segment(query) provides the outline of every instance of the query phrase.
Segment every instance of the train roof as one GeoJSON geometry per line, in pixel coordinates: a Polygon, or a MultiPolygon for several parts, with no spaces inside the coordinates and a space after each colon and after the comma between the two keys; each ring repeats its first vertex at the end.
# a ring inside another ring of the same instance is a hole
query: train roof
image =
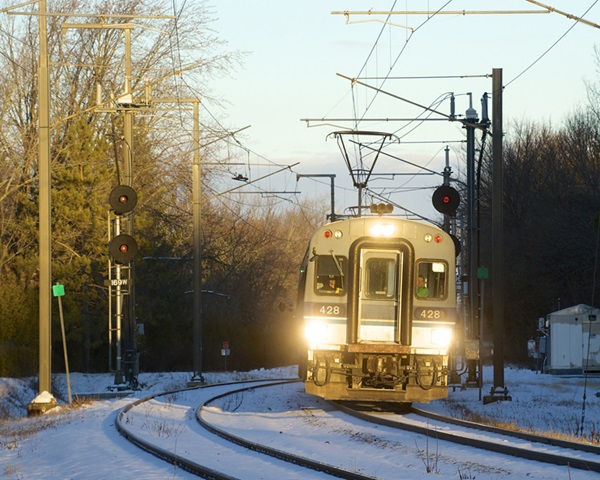
{"type": "Polygon", "coordinates": [[[335,238],[343,238],[347,241],[365,237],[372,237],[379,238],[390,237],[403,238],[413,240],[419,237],[427,238],[426,243],[436,238],[435,243],[448,243],[455,245],[451,235],[435,225],[420,221],[388,216],[374,216],[353,217],[339,220],[325,224],[314,232],[312,242],[320,242],[320,239],[335,238]]]}

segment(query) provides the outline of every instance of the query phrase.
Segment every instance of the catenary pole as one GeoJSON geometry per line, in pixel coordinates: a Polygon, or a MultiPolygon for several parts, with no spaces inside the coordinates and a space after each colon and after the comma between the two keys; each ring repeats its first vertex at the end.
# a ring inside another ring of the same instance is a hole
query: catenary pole
{"type": "Polygon", "coordinates": [[[193,382],[204,382],[202,371],[202,315],[201,292],[203,238],[201,220],[201,176],[200,153],[199,106],[199,101],[194,98],[193,103],[194,129],[193,134],[194,149],[193,158],[193,167],[192,171],[193,179],[193,224],[194,246],[194,264],[193,268],[194,280],[193,313],[193,382]]]}
{"type": "Polygon", "coordinates": [[[203,333],[202,310],[202,291],[201,287],[202,271],[203,237],[201,217],[202,206],[201,197],[201,169],[200,146],[199,98],[175,98],[150,99],[149,103],[192,103],[193,107],[193,157],[192,170],[193,248],[194,255],[193,262],[193,317],[192,321],[193,355],[192,362],[193,373],[188,385],[192,386],[204,383],[203,368],[203,333]]]}
{"type": "Polygon", "coordinates": [[[49,116],[49,78],[47,44],[46,0],[40,0],[39,5],[40,20],[39,18],[40,44],[38,75],[39,99],[38,109],[39,123],[39,157],[38,161],[39,179],[39,280],[39,393],[51,392],[51,269],[51,174],[49,116]]]}
{"type": "MultiPolygon", "coordinates": [[[[473,340],[477,338],[477,329],[476,325],[477,311],[477,267],[478,251],[477,232],[476,201],[477,203],[475,184],[475,129],[478,122],[477,112],[472,108],[472,97],[469,93],[470,103],[465,115],[466,121],[463,127],[466,129],[467,143],[467,199],[468,209],[467,213],[468,235],[468,334],[469,339],[473,340]]],[[[469,360],[467,382],[472,385],[476,383],[477,377],[476,369],[477,365],[474,360],[469,360]]]]}
{"type": "MultiPolygon", "coordinates": [[[[124,150],[124,185],[134,187],[134,111],[132,87],[132,70],[131,37],[133,25],[128,28],[124,28],[125,48],[125,98],[123,116],[124,114],[124,140],[126,144],[124,150]]],[[[127,273],[130,280],[129,293],[126,298],[126,311],[124,331],[125,355],[125,377],[129,386],[137,387],[138,354],[135,337],[136,328],[135,303],[134,261],[130,261],[127,273]]],[[[134,235],[134,212],[130,212],[125,223],[125,234],[134,235]]]]}
{"type": "Polygon", "coordinates": [[[494,359],[494,391],[497,392],[505,389],[504,380],[504,282],[503,255],[503,123],[503,100],[502,69],[493,69],[492,81],[493,85],[493,118],[492,125],[493,157],[492,204],[492,257],[493,305],[494,359]]]}

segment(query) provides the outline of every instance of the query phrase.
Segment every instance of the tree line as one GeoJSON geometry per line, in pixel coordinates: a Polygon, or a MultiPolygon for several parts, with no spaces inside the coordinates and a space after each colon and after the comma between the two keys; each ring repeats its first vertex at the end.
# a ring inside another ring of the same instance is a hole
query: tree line
{"type": "MultiPolygon", "coordinates": [[[[505,355],[507,361],[525,362],[527,358],[527,340],[538,336],[538,319],[558,310],[580,304],[596,306],[600,297],[598,262],[600,235],[600,117],[592,106],[576,107],[557,128],[547,124],[524,121],[509,126],[503,150],[503,208],[505,292],[505,355]]],[[[480,205],[481,263],[491,265],[491,156],[488,152],[483,161],[480,205]]],[[[487,298],[485,304],[489,306],[484,312],[485,328],[489,334],[493,329],[491,288],[486,287],[487,298]]]]}

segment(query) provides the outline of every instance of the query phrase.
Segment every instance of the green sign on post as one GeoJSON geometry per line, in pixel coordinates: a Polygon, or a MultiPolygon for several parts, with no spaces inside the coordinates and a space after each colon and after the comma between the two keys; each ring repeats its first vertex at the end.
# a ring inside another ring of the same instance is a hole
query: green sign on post
{"type": "Polygon", "coordinates": [[[487,267],[483,266],[482,267],[478,267],[478,270],[477,275],[478,279],[488,279],[489,275],[489,270],[487,267]]]}
{"type": "Polygon", "coordinates": [[[53,296],[56,297],[60,297],[65,295],[65,292],[64,285],[60,284],[56,284],[52,286],[53,296]]]}
{"type": "Polygon", "coordinates": [[[64,285],[58,283],[52,286],[53,296],[58,298],[58,302],[62,337],[64,354],[64,358],[66,370],[66,374],[68,390],[69,405],[72,405],[72,398],[70,378],[66,339],[64,322],[63,313],[62,302],[61,297],[65,295],[64,285]]]}

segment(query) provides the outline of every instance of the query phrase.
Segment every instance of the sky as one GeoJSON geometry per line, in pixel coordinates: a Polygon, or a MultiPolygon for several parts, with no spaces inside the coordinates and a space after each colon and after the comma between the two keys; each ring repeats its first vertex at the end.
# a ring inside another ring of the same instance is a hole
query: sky
{"type": "MultiPolygon", "coordinates": [[[[297,178],[297,175],[335,175],[337,213],[349,213],[345,208],[357,204],[357,195],[333,132],[354,128],[395,134],[394,143],[383,148],[367,187],[422,216],[440,218],[431,205],[432,189],[441,184],[448,146],[450,164],[454,176],[464,175],[464,130],[458,122],[439,121],[440,115],[430,115],[431,121],[372,121],[368,119],[413,119],[423,117],[423,111],[403,99],[450,114],[449,92],[455,95],[456,115],[464,115],[470,105],[481,115],[481,96],[492,91],[492,69],[502,69],[504,90],[503,117],[506,136],[518,121],[549,123],[557,128],[567,115],[587,102],[586,82],[597,82],[598,68],[593,47],[600,41],[600,29],[570,19],[556,13],[526,14],[505,14],[394,15],[389,18],[393,25],[384,25],[385,15],[350,15],[349,19],[331,12],[439,10],[450,11],[542,11],[540,7],[523,0],[419,0],[335,0],[279,1],[207,0],[213,11],[212,29],[227,42],[227,49],[247,52],[243,66],[227,77],[211,83],[212,92],[228,102],[222,107],[208,102],[206,108],[232,130],[250,126],[236,137],[243,149],[233,142],[226,148],[244,164],[232,169],[253,180],[277,168],[260,165],[299,165],[255,185],[264,191],[302,192],[278,196],[292,202],[314,197],[328,204],[331,178],[297,178]],[[358,124],[346,121],[310,121],[310,129],[302,119],[364,119],[358,124]],[[386,93],[353,83],[337,74],[357,79],[386,93]]],[[[551,7],[600,24],[600,4],[594,0],[552,0],[551,7]]],[[[350,143],[350,163],[358,161],[354,147],[350,143]]],[[[370,169],[373,154],[363,157],[365,167],[370,169]]]]}
{"type": "MultiPolygon", "coordinates": [[[[368,423],[346,416],[319,398],[305,394],[301,382],[265,389],[257,388],[210,405],[202,417],[220,428],[258,443],[263,443],[307,457],[321,460],[382,479],[397,479],[414,480],[423,478],[452,479],[461,478],[483,480],[507,480],[518,478],[553,480],[590,480],[598,477],[596,473],[504,456],[368,423]],[[436,471],[428,475],[421,453],[428,448],[432,459],[429,463],[436,471]]],[[[191,479],[196,477],[145,452],[130,443],[116,431],[115,422],[118,414],[125,406],[151,395],[183,388],[191,376],[183,372],[169,373],[140,373],[141,389],[128,397],[107,399],[82,404],[76,409],[66,408],[67,388],[64,374],[53,375],[54,394],[61,406],[41,417],[19,418],[0,422],[0,475],[6,479],[53,479],[104,480],[108,478],[149,479],[191,479]]],[[[295,466],[283,466],[275,459],[241,449],[200,428],[193,413],[198,405],[219,393],[240,388],[238,384],[165,395],[141,404],[124,417],[122,424],[131,433],[179,455],[241,479],[332,478],[295,466]]],[[[586,392],[585,434],[597,432],[600,403],[600,384],[597,376],[588,379],[540,374],[532,370],[506,367],[506,383],[512,401],[483,405],[476,388],[451,390],[448,400],[416,405],[420,408],[451,415],[466,411],[493,419],[499,424],[506,422],[542,431],[571,432],[581,418],[582,400],[586,392]]],[[[19,417],[35,395],[31,379],[0,379],[0,411],[19,417]]],[[[288,378],[295,375],[295,366],[247,372],[206,372],[205,377],[209,383],[272,378],[288,378]]],[[[70,374],[73,396],[89,393],[105,393],[113,378],[111,374],[70,374]]],[[[489,391],[492,367],[484,367],[484,394],[489,391]]]]}

